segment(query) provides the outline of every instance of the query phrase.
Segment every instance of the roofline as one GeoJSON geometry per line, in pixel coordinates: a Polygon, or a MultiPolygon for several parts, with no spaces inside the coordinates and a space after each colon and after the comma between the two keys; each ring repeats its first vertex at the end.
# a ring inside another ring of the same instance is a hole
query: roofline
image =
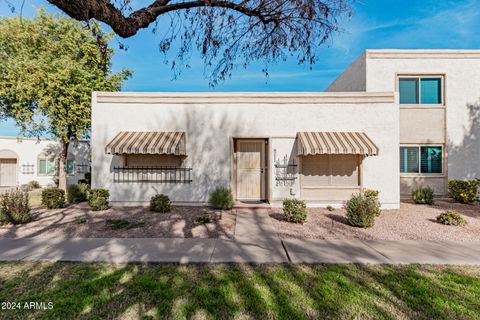
{"type": "MultiPolygon", "coordinates": [[[[10,136],[0,136],[0,140],[4,139],[7,140],[19,140],[36,141],[41,140],[39,141],[54,142],[58,142],[58,140],[51,139],[45,138],[38,138],[28,137],[10,136]]],[[[84,142],[89,143],[90,141],[85,139],[76,140],[79,142],[84,142]]]]}
{"type": "Polygon", "coordinates": [[[94,92],[92,96],[93,103],[101,104],[108,103],[123,103],[128,104],[132,103],[143,104],[167,103],[176,104],[192,104],[211,103],[232,104],[247,103],[280,104],[338,104],[361,103],[395,103],[395,92],[94,92]]]}
{"type": "Polygon", "coordinates": [[[368,49],[364,51],[367,59],[480,59],[480,49],[368,49]]]}

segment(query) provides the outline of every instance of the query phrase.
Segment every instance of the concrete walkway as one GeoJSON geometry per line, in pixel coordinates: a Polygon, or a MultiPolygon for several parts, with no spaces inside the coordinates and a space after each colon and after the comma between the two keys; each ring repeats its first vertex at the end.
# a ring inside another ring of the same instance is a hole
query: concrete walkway
{"type": "Polygon", "coordinates": [[[480,242],[422,241],[337,240],[333,241],[315,240],[279,239],[266,210],[243,211],[238,214],[234,240],[216,239],[166,239],[144,238],[116,239],[56,239],[24,238],[18,239],[0,238],[0,261],[68,261],[126,263],[275,263],[351,263],[374,264],[409,264],[413,263],[430,264],[480,264],[480,242]]]}

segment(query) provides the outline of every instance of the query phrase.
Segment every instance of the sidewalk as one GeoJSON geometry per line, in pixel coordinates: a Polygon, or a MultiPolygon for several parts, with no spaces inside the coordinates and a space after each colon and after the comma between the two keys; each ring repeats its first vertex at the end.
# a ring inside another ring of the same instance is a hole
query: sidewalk
{"type": "Polygon", "coordinates": [[[55,239],[27,238],[16,239],[0,238],[0,261],[64,261],[87,262],[133,263],[304,263],[349,263],[372,264],[480,264],[480,241],[468,242],[436,241],[386,241],[374,240],[370,241],[360,240],[305,240],[290,239],[282,240],[278,237],[266,210],[257,210],[250,212],[246,210],[238,214],[234,240],[214,239],[190,239],[120,238],[108,239],[93,238],[55,239]]]}

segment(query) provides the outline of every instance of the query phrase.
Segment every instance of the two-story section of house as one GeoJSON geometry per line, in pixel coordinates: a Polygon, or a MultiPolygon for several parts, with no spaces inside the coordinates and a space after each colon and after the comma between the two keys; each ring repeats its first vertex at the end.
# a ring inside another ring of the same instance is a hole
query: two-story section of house
{"type": "Polygon", "coordinates": [[[368,50],[364,53],[330,85],[327,91],[335,92],[354,91],[379,92],[397,91],[399,95],[400,156],[399,160],[400,190],[402,197],[409,196],[412,190],[420,185],[432,187],[438,196],[446,195],[448,179],[470,179],[480,176],[480,50],[389,50],[368,50]]]}

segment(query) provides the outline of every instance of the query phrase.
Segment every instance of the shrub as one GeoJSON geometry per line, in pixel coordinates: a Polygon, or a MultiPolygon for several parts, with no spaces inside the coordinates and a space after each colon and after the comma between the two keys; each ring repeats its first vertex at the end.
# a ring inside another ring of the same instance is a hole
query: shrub
{"type": "Polygon", "coordinates": [[[171,202],[168,196],[167,196],[163,194],[158,194],[154,196],[153,196],[150,201],[150,211],[164,213],[169,212],[171,209],[171,202]]]}
{"type": "Polygon", "coordinates": [[[49,209],[53,209],[62,208],[65,204],[65,191],[57,188],[47,188],[42,191],[41,196],[41,204],[49,209]]]}
{"type": "Polygon", "coordinates": [[[381,212],[380,207],[381,207],[380,202],[378,197],[380,192],[378,190],[366,189],[363,192],[364,196],[368,198],[372,201],[376,203],[375,207],[374,205],[375,211],[375,215],[378,216],[382,213],[381,212]]]}
{"type": "Polygon", "coordinates": [[[105,189],[93,189],[89,191],[91,192],[90,193],[88,202],[90,207],[93,211],[107,210],[109,206],[108,204],[109,202],[109,191],[105,189]]]}
{"type": "Polygon", "coordinates": [[[33,181],[35,180],[31,181],[27,184],[31,187],[29,188],[36,189],[40,188],[40,185],[38,181],[33,181]]]}
{"type": "Polygon", "coordinates": [[[211,206],[215,209],[227,210],[232,208],[234,203],[233,201],[233,197],[230,189],[221,187],[219,187],[212,191],[209,198],[209,202],[211,206]]]}
{"type": "Polygon", "coordinates": [[[68,186],[67,189],[67,199],[69,203],[79,203],[87,200],[88,197],[89,187],[87,184],[83,184],[79,183],[81,184],[73,184],[68,186]]]}
{"type": "Polygon", "coordinates": [[[82,180],[85,180],[85,183],[90,186],[91,186],[91,172],[87,172],[85,173],[84,174],[84,179],[82,180]]]}
{"type": "Polygon", "coordinates": [[[363,193],[356,195],[352,195],[351,199],[346,202],[345,206],[346,212],[346,216],[349,223],[353,226],[365,228],[372,227],[375,221],[375,217],[379,215],[380,209],[380,204],[377,198],[373,197],[371,194],[367,196],[363,193]]]}
{"type": "Polygon", "coordinates": [[[306,204],[303,200],[295,199],[283,199],[283,216],[286,221],[294,223],[305,223],[307,219],[307,213],[306,204]]]}
{"type": "Polygon", "coordinates": [[[434,202],[433,200],[434,192],[432,188],[428,187],[419,187],[413,191],[411,195],[413,200],[415,204],[426,204],[430,205],[434,202]]]}
{"type": "Polygon", "coordinates": [[[329,211],[333,211],[336,209],[330,205],[329,205],[325,208],[329,211]]]}
{"type": "Polygon", "coordinates": [[[446,225],[461,226],[467,224],[466,220],[457,212],[455,211],[447,211],[437,216],[436,220],[440,223],[446,225]]]}
{"type": "Polygon", "coordinates": [[[448,180],[448,186],[449,196],[453,198],[455,201],[463,203],[470,203],[474,202],[477,198],[477,193],[480,180],[448,180]]]}
{"type": "Polygon", "coordinates": [[[27,192],[23,191],[17,189],[17,190],[7,192],[0,196],[0,224],[6,223],[19,224],[26,223],[32,220],[30,210],[29,201],[29,197],[27,192]]]}

